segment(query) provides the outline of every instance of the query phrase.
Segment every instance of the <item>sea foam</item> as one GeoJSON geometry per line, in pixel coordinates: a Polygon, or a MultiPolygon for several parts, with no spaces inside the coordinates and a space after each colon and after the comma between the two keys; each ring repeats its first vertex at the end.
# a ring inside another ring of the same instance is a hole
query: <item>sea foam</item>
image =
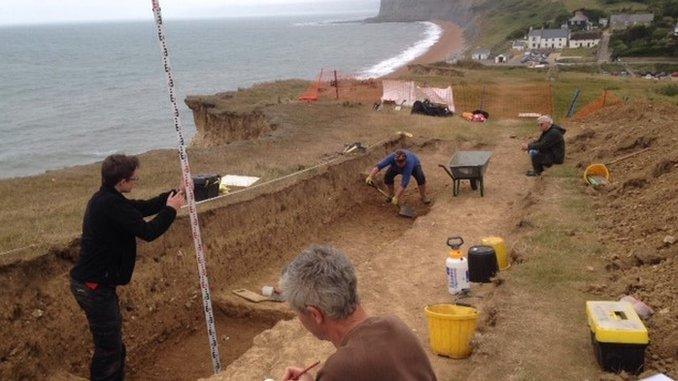
{"type": "Polygon", "coordinates": [[[443,33],[443,29],[438,24],[428,21],[423,23],[427,28],[424,34],[424,38],[407,48],[396,56],[382,61],[371,67],[360,72],[357,76],[358,79],[364,79],[380,77],[391,73],[425,53],[430,48],[440,39],[443,33]]]}

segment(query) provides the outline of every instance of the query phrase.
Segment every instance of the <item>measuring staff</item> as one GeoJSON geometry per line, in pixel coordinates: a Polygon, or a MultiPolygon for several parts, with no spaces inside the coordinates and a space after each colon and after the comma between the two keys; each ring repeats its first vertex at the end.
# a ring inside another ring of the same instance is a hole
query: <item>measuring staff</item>
{"type": "Polygon", "coordinates": [[[95,347],[90,366],[90,379],[95,380],[123,380],[126,351],[122,338],[122,320],[116,288],[130,283],[136,260],[136,237],[149,242],[162,235],[174,221],[177,211],[186,203],[183,189],[163,193],[149,200],[129,200],[122,194],[131,192],[139,180],[139,161],[135,156],[111,155],[103,161],[101,169],[102,186],[88,202],[84,216],[80,256],[71,271],[71,290],[77,302],[86,314],[95,347]],[[153,219],[147,222],[144,217],[155,215],[153,219]]]}

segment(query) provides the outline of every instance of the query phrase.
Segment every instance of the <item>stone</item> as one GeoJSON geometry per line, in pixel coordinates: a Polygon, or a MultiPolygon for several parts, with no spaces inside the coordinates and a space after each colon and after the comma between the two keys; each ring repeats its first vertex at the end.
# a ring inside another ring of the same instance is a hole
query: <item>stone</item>
{"type": "Polygon", "coordinates": [[[660,263],[662,259],[656,252],[650,249],[640,249],[634,251],[633,254],[640,264],[647,265],[652,265],[660,263]]]}
{"type": "Polygon", "coordinates": [[[664,244],[671,245],[675,243],[676,241],[675,237],[670,235],[668,235],[664,237],[663,242],[664,244]]]}
{"type": "Polygon", "coordinates": [[[44,312],[40,309],[36,309],[32,312],[32,316],[37,319],[42,317],[44,314],[44,312]]]}

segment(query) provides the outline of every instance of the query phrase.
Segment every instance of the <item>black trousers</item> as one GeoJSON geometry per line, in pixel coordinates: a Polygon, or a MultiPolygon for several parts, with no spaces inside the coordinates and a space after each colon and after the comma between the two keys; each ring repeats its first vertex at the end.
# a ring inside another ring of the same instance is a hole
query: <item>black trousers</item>
{"type": "MultiPolygon", "coordinates": [[[[425,176],[420,165],[413,167],[412,173],[412,177],[414,177],[418,185],[425,185],[426,181],[425,176]]],[[[384,176],[384,183],[387,185],[393,185],[395,178],[398,173],[394,165],[390,165],[384,176]]]]}
{"type": "Polygon", "coordinates": [[[541,173],[544,169],[552,166],[553,162],[550,157],[539,152],[534,153],[530,155],[532,163],[533,169],[536,173],[541,173]]]}
{"type": "Polygon", "coordinates": [[[85,311],[95,348],[90,367],[90,379],[112,381],[124,380],[124,372],[126,352],[125,346],[122,340],[122,318],[119,307],[119,302],[115,287],[109,286],[101,286],[93,290],[77,280],[71,279],[71,291],[80,307],[85,311]]]}

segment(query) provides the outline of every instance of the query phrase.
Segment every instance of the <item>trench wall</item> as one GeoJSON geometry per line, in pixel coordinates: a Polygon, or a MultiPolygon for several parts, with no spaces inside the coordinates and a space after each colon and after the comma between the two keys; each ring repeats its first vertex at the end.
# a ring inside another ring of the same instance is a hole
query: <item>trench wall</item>
{"type": "MultiPolygon", "coordinates": [[[[405,145],[403,141],[395,139],[371,148],[364,154],[348,156],[330,164],[272,183],[201,205],[199,209],[203,237],[207,253],[208,272],[212,290],[229,288],[257,272],[265,264],[287,262],[300,248],[301,242],[310,242],[323,227],[349,214],[352,209],[375,195],[359,190],[363,172],[395,147],[405,145]]],[[[30,261],[0,267],[0,379],[36,379],[59,369],[86,376],[90,357],[91,339],[84,316],[69,291],[68,272],[79,251],[79,242],[75,240],[65,247],[57,248],[30,261]]],[[[154,345],[183,330],[205,330],[195,259],[187,215],[181,214],[168,232],[155,242],[139,244],[139,256],[131,285],[119,288],[120,305],[124,320],[124,334],[132,368],[137,354],[151,352],[154,345]]]]}

